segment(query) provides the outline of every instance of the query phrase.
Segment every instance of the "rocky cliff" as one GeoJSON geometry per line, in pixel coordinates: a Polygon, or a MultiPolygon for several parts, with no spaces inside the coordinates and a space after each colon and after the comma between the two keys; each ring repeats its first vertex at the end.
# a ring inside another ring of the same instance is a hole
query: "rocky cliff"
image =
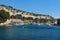
{"type": "MultiPolygon", "coordinates": [[[[10,6],[2,5],[0,5],[0,10],[6,10],[4,11],[9,12],[10,16],[11,19],[20,19],[25,22],[30,23],[36,22],[36,23],[40,22],[38,23],[48,23],[46,22],[53,23],[54,22],[54,18],[52,16],[41,14],[39,14],[28,12],[21,10],[16,9],[10,6]]],[[[16,20],[16,21],[17,21],[18,20],[16,20]]]]}

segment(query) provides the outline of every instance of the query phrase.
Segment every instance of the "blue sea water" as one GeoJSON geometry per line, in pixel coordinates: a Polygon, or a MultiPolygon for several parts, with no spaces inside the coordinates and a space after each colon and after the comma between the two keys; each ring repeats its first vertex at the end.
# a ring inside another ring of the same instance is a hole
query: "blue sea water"
{"type": "Polygon", "coordinates": [[[16,26],[6,27],[0,27],[0,40],[60,40],[60,27],[59,26],[55,26],[51,25],[53,26],[45,25],[39,25],[41,26],[37,25],[20,25],[16,26]]]}

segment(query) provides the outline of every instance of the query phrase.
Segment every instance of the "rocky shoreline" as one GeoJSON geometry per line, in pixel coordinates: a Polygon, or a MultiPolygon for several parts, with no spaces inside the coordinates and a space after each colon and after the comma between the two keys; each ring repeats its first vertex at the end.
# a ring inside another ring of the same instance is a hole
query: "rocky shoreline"
{"type": "Polygon", "coordinates": [[[4,5],[0,5],[0,14],[1,12],[0,16],[1,18],[0,19],[1,19],[0,22],[0,26],[4,26],[2,25],[7,26],[16,25],[29,24],[34,24],[35,21],[35,24],[39,24],[39,26],[42,22],[44,24],[48,23],[48,25],[54,23],[55,22],[54,19],[55,21],[54,17],[50,16],[51,15],[38,14],[33,13],[24,11],[22,10],[15,9],[15,8],[4,5]],[[2,15],[3,16],[1,16],[1,15],[2,15]],[[6,22],[6,20],[7,20],[7,21],[6,22]]]}

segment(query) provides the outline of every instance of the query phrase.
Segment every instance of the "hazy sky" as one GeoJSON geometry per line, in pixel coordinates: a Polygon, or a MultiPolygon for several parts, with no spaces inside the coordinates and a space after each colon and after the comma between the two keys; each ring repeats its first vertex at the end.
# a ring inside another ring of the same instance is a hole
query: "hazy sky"
{"type": "Polygon", "coordinates": [[[0,0],[0,4],[2,4],[14,7],[15,8],[20,10],[20,9],[28,12],[32,12],[40,14],[44,14],[54,16],[52,17],[59,18],[60,16],[60,0],[0,0]]]}

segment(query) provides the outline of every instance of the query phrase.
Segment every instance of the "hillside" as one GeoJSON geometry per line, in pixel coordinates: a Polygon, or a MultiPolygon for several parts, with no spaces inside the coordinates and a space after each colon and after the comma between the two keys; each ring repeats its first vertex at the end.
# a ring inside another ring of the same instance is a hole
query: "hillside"
{"type": "MultiPolygon", "coordinates": [[[[16,19],[20,19],[26,23],[33,23],[34,22],[39,23],[37,22],[42,23],[49,23],[47,22],[52,23],[54,22],[54,18],[53,17],[49,15],[39,14],[28,12],[21,10],[16,9],[10,6],[2,5],[0,5],[0,10],[3,10],[9,13],[10,15],[10,19],[16,19]]],[[[16,20],[16,21],[17,21],[18,20],[16,20]]]]}

